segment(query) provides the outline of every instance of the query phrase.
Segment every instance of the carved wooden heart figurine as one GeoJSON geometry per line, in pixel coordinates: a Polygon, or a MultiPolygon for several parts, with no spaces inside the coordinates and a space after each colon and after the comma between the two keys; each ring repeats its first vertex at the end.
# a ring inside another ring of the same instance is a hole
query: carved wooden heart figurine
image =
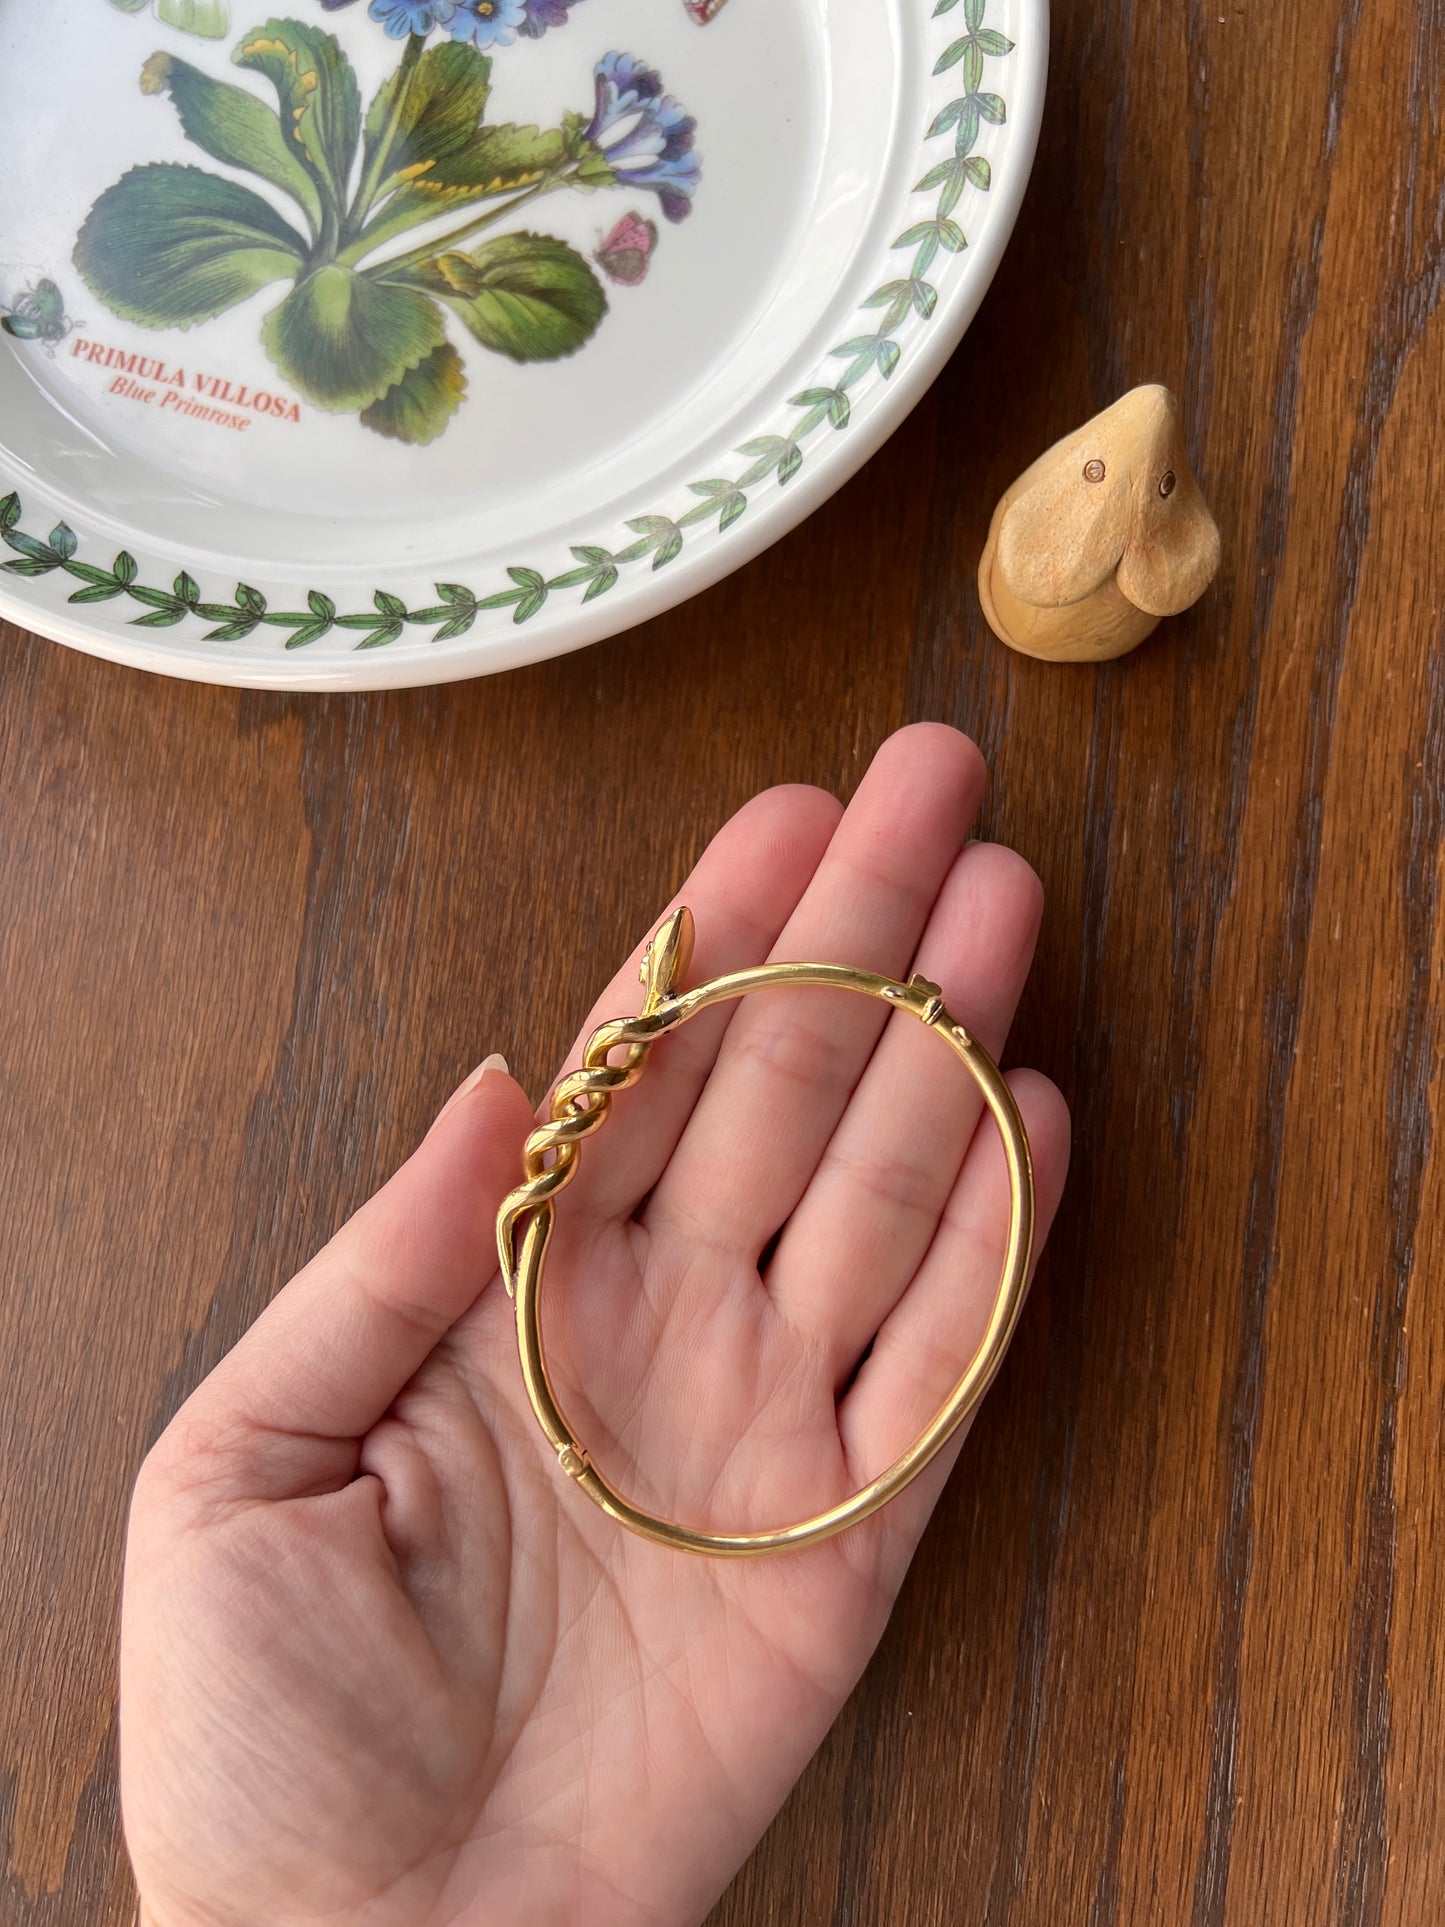
{"type": "Polygon", "coordinates": [[[1138,646],[1165,615],[1179,614],[1199,598],[1218,571],[1220,534],[1189,467],[1174,395],[1159,385],[1138,387],[1046,452],[1007,490],[995,510],[977,578],[983,611],[999,639],[1023,653],[1056,661],[1100,661],[1120,656],[1138,646]]]}

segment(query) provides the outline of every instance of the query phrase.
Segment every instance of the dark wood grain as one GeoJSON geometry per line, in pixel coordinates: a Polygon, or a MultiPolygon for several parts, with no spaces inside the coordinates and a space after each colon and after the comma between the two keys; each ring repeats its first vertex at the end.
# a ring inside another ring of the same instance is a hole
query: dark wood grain
{"type": "Polygon", "coordinates": [[[1445,813],[1445,317],[1445,16],[1437,0],[1061,3],[1042,156],[1017,238],[977,323],[934,391],[866,473],[784,544],[688,608],[572,660],[465,687],[344,699],[236,694],[150,680],[6,630],[0,648],[0,1195],[6,1203],[0,1318],[0,1924],[117,1927],[131,1916],[113,1792],[113,1648],[125,1495],[146,1442],[285,1277],[402,1157],[464,1069],[494,1047],[540,1087],[594,988],[595,960],[632,942],[718,821],[761,785],[795,777],[850,791],[880,738],[906,718],[942,717],[972,731],[994,764],[986,828],[1023,849],[1045,878],[1051,911],[1013,1049],[1064,1085],[1078,1121],[1072,1186],[1014,1354],[942,1505],[881,1650],[820,1755],[713,1924],[1419,1927],[1445,1918],[1445,1295],[1445,1182],[1439,1142],[1445,813]],[[984,631],[971,580],[995,496],[1046,443],[1140,379],[1174,385],[1225,541],[1225,571],[1204,604],[1120,664],[1061,670],[1008,655],[984,631]],[[540,1030],[522,1008],[534,968],[559,989],[540,1030]]]}

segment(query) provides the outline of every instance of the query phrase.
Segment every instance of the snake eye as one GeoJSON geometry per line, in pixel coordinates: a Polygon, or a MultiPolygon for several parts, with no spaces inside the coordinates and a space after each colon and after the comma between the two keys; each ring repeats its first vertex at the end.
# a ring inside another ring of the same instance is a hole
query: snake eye
{"type": "Polygon", "coordinates": [[[1101,460],[1094,458],[1087,462],[1083,470],[1083,476],[1086,481],[1095,484],[1102,482],[1105,477],[1106,471],[1105,464],[1101,460]]]}
{"type": "Polygon", "coordinates": [[[1173,493],[1176,486],[1176,476],[1172,469],[1165,471],[1159,482],[1159,495],[1163,498],[1167,498],[1173,493]]]}

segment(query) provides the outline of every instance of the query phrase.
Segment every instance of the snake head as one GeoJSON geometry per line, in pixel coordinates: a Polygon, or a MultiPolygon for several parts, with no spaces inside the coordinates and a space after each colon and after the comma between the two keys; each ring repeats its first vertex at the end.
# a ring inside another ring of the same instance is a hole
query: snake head
{"type": "Polygon", "coordinates": [[[692,914],[686,906],[679,906],[665,921],[648,946],[639,973],[645,994],[643,1014],[651,1014],[672,996],[685,976],[693,953],[695,929],[692,914]]]}

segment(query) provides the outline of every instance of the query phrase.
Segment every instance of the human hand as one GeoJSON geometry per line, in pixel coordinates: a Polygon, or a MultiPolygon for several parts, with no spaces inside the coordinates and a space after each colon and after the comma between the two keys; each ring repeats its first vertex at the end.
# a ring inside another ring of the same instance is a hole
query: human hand
{"type": "MultiPolygon", "coordinates": [[[[497,1279],[492,1220],[514,1182],[533,1108],[502,1069],[464,1084],[415,1155],[291,1283],[185,1405],[142,1468],[129,1526],[121,1660],[121,1794],[145,1920],[161,1927],[529,1923],[615,1927],[699,1921],[782,1802],[868,1660],[961,1439],[880,1514],[821,1546],[767,1560],[721,1561],[685,1556],[626,1534],[572,1488],[538,1433],[520,1380],[510,1306],[497,1279]]],[[[1009,1211],[1002,1147],[961,1064],[912,1020],[845,994],[798,992],[712,1009],[657,1046],[639,1090],[620,1095],[561,1204],[548,1265],[549,1354],[565,1407],[614,1484],[670,1518],[737,1531],[788,1523],[840,1500],[888,1464],[939,1407],[975,1351],[996,1287],[1009,1211]]],[[[834,960],[940,982],[952,1011],[997,1056],[1034,952],[1042,892],[1024,861],[995,845],[963,846],[984,786],[979,752],[955,731],[923,724],[884,744],[846,813],[822,791],[785,787],[755,798],[717,835],[679,896],[697,915],[695,981],[771,956],[834,960]]],[[[1009,1078],[1033,1140],[1040,1240],[1053,1216],[1067,1163],[1067,1112],[1050,1083],[1026,1071],[1009,1078]]],[[[638,951],[601,996],[568,1062],[597,1023],[636,1008],[638,951]]]]}

